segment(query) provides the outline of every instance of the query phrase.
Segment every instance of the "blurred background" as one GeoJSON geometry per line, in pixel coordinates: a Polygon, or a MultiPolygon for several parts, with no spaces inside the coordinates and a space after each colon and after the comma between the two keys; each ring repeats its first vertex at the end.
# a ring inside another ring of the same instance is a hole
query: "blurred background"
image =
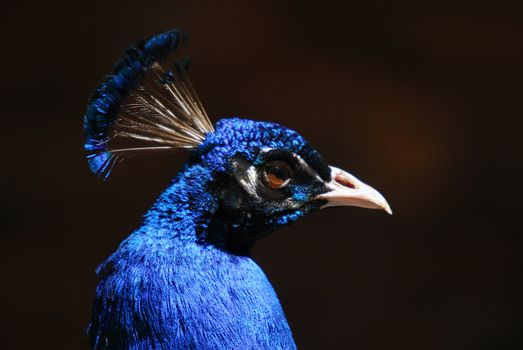
{"type": "Polygon", "coordinates": [[[3,349],[88,349],[84,330],[89,320],[96,281],[94,270],[141,221],[141,217],[184,162],[185,154],[133,158],[115,171],[107,183],[91,175],[84,158],[82,120],[88,96],[131,42],[178,26],[191,32],[188,52],[194,57],[190,77],[213,120],[234,115],[253,119],[275,121],[297,130],[319,149],[331,164],[346,169],[380,190],[392,206],[395,215],[355,208],[340,208],[318,212],[260,242],[253,253],[277,290],[300,349],[523,349],[522,222],[522,157],[523,1],[368,1],[116,1],[12,2],[2,6],[1,92],[2,152],[0,227],[0,341],[3,349]]]}

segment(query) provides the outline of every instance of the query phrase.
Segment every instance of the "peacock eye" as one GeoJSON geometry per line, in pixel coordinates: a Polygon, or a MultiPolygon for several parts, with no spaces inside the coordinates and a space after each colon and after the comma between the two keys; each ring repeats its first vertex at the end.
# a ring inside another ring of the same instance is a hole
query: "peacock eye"
{"type": "Polygon", "coordinates": [[[274,189],[280,189],[286,186],[290,182],[292,175],[292,171],[290,167],[286,162],[280,161],[269,161],[265,166],[263,170],[263,181],[269,188],[274,189]]]}

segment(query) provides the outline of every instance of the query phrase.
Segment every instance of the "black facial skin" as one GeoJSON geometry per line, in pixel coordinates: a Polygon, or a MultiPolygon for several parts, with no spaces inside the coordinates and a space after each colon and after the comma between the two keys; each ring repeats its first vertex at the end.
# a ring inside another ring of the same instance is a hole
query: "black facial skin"
{"type": "Polygon", "coordinates": [[[218,209],[208,219],[209,226],[205,237],[199,237],[207,244],[212,244],[221,249],[240,255],[249,255],[255,241],[273,231],[283,224],[278,222],[278,218],[291,214],[299,210],[304,215],[312,210],[319,208],[326,201],[315,200],[316,196],[327,191],[325,182],[311,166],[294,153],[281,150],[260,150],[254,162],[247,160],[243,155],[238,155],[231,159],[229,172],[220,176],[209,188],[219,199],[218,209]],[[289,174],[283,169],[279,169],[274,165],[288,168],[290,175],[289,182],[277,189],[268,182],[267,173],[272,171],[276,177],[285,177],[289,174]]]}

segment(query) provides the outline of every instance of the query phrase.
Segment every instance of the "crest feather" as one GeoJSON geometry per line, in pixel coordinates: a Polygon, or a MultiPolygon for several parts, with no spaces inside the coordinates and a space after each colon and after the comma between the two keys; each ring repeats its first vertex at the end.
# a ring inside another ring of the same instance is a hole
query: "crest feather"
{"type": "Polygon", "coordinates": [[[85,148],[90,169],[100,177],[107,178],[115,165],[130,156],[142,153],[168,150],[173,151],[181,149],[195,149],[204,139],[207,134],[215,131],[196,93],[187,76],[190,61],[189,57],[181,57],[179,51],[187,40],[187,34],[179,30],[171,30],[135,44],[128,49],[125,56],[116,63],[112,73],[97,87],[90,100],[84,119],[84,130],[86,134],[85,148]]]}

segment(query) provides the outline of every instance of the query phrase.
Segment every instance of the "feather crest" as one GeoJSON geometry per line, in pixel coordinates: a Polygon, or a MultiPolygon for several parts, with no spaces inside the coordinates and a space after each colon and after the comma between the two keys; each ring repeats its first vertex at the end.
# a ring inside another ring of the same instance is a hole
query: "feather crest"
{"type": "Polygon", "coordinates": [[[187,34],[179,30],[173,30],[155,36],[146,41],[139,42],[129,48],[124,57],[117,62],[112,73],[97,87],[90,100],[84,119],[84,130],[86,134],[85,148],[89,165],[93,172],[103,178],[107,178],[115,165],[131,155],[149,152],[185,149],[195,149],[204,139],[207,134],[215,131],[187,75],[190,59],[186,57],[180,57],[179,51],[187,40],[187,34]]]}

